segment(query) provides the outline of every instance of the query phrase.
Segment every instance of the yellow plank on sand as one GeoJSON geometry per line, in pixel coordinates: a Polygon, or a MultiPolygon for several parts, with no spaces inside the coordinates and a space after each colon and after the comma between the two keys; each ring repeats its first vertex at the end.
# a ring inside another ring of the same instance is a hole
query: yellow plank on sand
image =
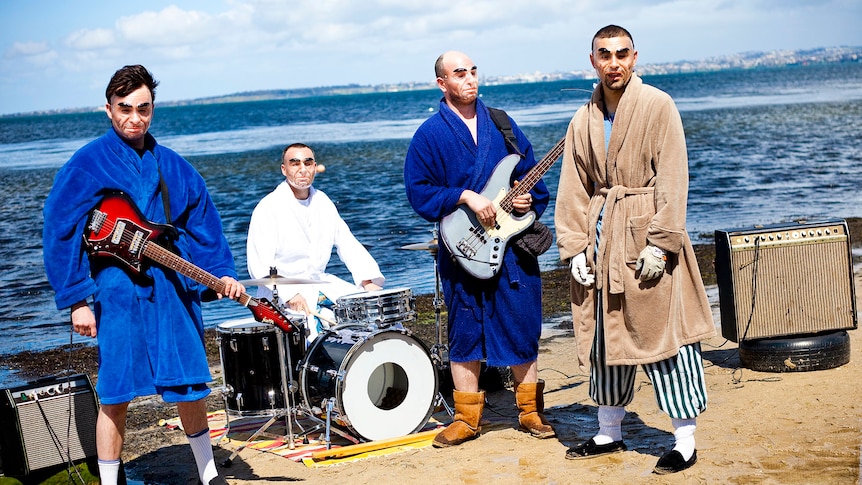
{"type": "Polygon", "coordinates": [[[442,430],[438,429],[434,429],[400,437],[399,437],[339,447],[327,450],[322,450],[311,453],[311,460],[322,460],[342,457],[380,450],[403,445],[420,444],[425,445],[424,441],[431,441],[442,430]]]}

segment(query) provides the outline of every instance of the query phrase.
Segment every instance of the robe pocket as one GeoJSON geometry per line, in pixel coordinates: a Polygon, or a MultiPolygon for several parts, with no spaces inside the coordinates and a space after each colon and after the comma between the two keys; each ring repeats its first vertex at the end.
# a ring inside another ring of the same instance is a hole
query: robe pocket
{"type": "Polygon", "coordinates": [[[641,215],[629,218],[627,227],[625,244],[626,254],[626,264],[635,265],[640,253],[647,244],[647,238],[649,225],[652,218],[650,215],[641,215]]]}

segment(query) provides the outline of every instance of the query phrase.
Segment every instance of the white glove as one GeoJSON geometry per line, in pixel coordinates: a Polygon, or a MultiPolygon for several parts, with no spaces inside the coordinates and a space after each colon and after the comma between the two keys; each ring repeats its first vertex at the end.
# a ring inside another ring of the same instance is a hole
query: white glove
{"type": "Polygon", "coordinates": [[[589,272],[586,262],[586,254],[582,252],[573,257],[571,261],[571,272],[575,281],[584,286],[588,287],[592,286],[595,280],[595,276],[589,272]]]}
{"type": "Polygon", "coordinates": [[[645,281],[651,280],[660,277],[665,269],[667,257],[664,250],[655,246],[648,244],[640,253],[636,263],[635,269],[640,271],[640,280],[645,281]]]}

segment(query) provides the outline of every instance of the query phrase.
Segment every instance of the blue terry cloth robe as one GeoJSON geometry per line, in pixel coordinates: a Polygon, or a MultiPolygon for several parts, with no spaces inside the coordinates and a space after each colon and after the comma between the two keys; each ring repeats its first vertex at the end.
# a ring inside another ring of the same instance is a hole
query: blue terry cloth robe
{"type": "Polygon", "coordinates": [[[144,271],[150,282],[133,279],[128,271],[102,257],[93,265],[81,246],[88,214],[107,192],[118,190],[125,192],[149,221],[165,224],[166,216],[159,188],[159,167],[168,187],[172,220],[179,233],[175,246],[181,257],[217,277],[228,276],[236,278],[234,263],[218,214],[202,178],[188,162],[175,152],[158,144],[151,135],[146,134],[146,151],[142,158],[112,130],[77,151],[58,173],[44,207],[43,256],[48,279],[55,291],[55,303],[59,310],[92,296],[97,325],[100,364],[97,387],[101,402],[107,404],[126,403],[135,397],[160,393],[166,400],[193,401],[209,394],[206,384],[211,378],[204,348],[201,294],[207,288],[190,279],[154,264],[144,271]]]}
{"type": "MultiPolygon", "coordinates": [[[[452,362],[466,362],[486,359],[488,366],[508,366],[536,361],[542,321],[541,296],[541,277],[537,260],[507,248],[499,275],[487,280],[473,278],[454,261],[442,243],[438,252],[438,263],[444,297],[448,307],[449,357],[452,362]]],[[[438,222],[456,208],[461,193],[466,189],[481,193],[499,161],[509,154],[504,138],[492,120],[487,108],[481,100],[477,99],[477,146],[464,122],[441,100],[439,111],[423,123],[414,135],[405,160],[404,177],[408,200],[416,212],[427,221],[438,222]]],[[[531,143],[512,120],[512,127],[525,158],[518,163],[513,172],[511,181],[520,179],[536,164],[531,143]]],[[[532,190],[533,207],[538,217],[544,212],[549,200],[549,192],[541,180],[532,190]]]]}

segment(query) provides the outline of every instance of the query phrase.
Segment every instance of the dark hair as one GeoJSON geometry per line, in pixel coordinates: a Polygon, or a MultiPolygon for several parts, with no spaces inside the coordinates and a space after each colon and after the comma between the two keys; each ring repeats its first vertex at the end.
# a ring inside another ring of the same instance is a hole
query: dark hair
{"type": "Polygon", "coordinates": [[[314,157],[314,151],[312,148],[305,144],[301,143],[294,143],[285,147],[282,152],[281,158],[282,164],[285,155],[287,151],[293,148],[305,148],[311,151],[314,157]]]}
{"type": "Polygon", "coordinates": [[[146,86],[150,91],[154,103],[155,99],[155,90],[159,83],[154,79],[152,74],[142,65],[127,65],[115,72],[110,81],[106,89],[106,99],[109,104],[111,101],[111,97],[115,95],[119,97],[123,97],[127,96],[142,86],[146,86]]]}
{"type": "Polygon", "coordinates": [[[625,28],[615,25],[607,25],[599,30],[593,37],[591,44],[590,51],[594,50],[593,49],[595,40],[601,38],[628,37],[632,41],[632,45],[634,48],[634,43],[633,38],[629,32],[625,28]]]}
{"type": "Polygon", "coordinates": [[[440,78],[445,77],[445,73],[443,65],[443,61],[445,53],[439,56],[435,63],[435,77],[440,78]]]}

